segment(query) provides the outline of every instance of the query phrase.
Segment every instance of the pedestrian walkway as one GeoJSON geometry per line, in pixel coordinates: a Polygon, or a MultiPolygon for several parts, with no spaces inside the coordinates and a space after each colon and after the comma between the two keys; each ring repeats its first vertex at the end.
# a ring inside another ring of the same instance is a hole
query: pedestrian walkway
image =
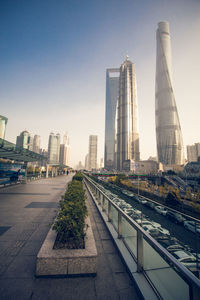
{"type": "Polygon", "coordinates": [[[44,240],[55,217],[59,200],[66,187],[67,181],[71,180],[71,176],[68,175],[31,182],[23,185],[11,186],[0,190],[0,300],[45,299],[78,299],[82,300],[95,299],[138,299],[135,288],[121,260],[109,234],[91,198],[88,199],[89,210],[98,253],[97,277],[59,278],[35,278],[36,256],[44,240]]]}

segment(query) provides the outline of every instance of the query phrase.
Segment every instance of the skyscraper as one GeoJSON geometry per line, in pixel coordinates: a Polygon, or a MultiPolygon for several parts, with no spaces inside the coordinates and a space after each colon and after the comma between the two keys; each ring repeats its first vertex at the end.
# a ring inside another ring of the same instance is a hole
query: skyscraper
{"type": "Polygon", "coordinates": [[[68,165],[69,165],[69,157],[70,149],[69,142],[69,138],[67,134],[66,133],[63,137],[63,144],[60,145],[60,157],[59,159],[61,164],[68,165]]]}
{"type": "Polygon", "coordinates": [[[117,102],[119,94],[119,68],[114,68],[110,69],[107,69],[106,74],[106,100],[105,121],[105,143],[104,162],[104,166],[107,170],[111,170],[115,168],[115,128],[116,112],[117,102]]]}
{"type": "Polygon", "coordinates": [[[156,112],[155,110],[156,120],[156,129],[157,147],[158,161],[164,164],[169,165],[175,164],[180,165],[184,163],[184,153],[181,129],[176,105],[173,88],[172,79],[171,56],[171,46],[169,30],[169,24],[165,22],[158,23],[157,36],[157,45],[156,68],[156,79],[155,104],[156,112]]]}
{"type": "Polygon", "coordinates": [[[193,145],[187,145],[187,158],[188,162],[197,162],[199,160],[200,156],[200,143],[196,143],[193,145]]]}
{"type": "Polygon", "coordinates": [[[136,84],[135,66],[129,59],[128,55],[125,60],[122,64],[120,68],[119,89],[119,96],[117,108],[117,145],[117,170],[124,170],[127,163],[131,166],[131,162],[138,161],[140,160],[139,144],[138,121],[137,93],[136,84]]]}
{"type": "Polygon", "coordinates": [[[34,135],[33,142],[33,151],[37,153],[40,153],[40,136],[38,135],[34,135]]]}
{"type": "Polygon", "coordinates": [[[26,131],[21,132],[19,136],[17,136],[16,142],[16,146],[26,148],[24,149],[28,149],[32,151],[33,142],[33,138],[31,137],[29,132],[25,130],[26,131]]]}
{"type": "Polygon", "coordinates": [[[58,164],[59,162],[60,146],[60,134],[53,135],[55,134],[52,131],[49,136],[48,151],[48,163],[51,164],[58,164]]]}
{"type": "Polygon", "coordinates": [[[6,126],[8,119],[5,117],[0,115],[0,138],[4,139],[5,138],[5,134],[6,126]]]}
{"type": "Polygon", "coordinates": [[[90,135],[89,138],[89,153],[88,160],[89,166],[89,170],[97,169],[97,136],[95,135],[90,135]]]}

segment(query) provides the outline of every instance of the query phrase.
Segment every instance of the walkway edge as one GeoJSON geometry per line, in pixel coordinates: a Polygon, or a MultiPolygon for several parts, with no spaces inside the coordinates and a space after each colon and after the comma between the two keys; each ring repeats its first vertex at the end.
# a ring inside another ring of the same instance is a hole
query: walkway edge
{"type": "Polygon", "coordinates": [[[114,229],[112,223],[108,222],[108,218],[107,216],[102,210],[100,206],[94,197],[88,186],[84,180],[84,182],[88,192],[95,204],[107,228],[111,235],[112,239],[116,246],[120,255],[126,266],[128,272],[135,284],[138,293],[142,299],[149,300],[158,300],[159,298],[154,291],[152,287],[144,275],[145,274],[139,273],[137,271],[137,266],[131,255],[121,240],[118,238],[117,233],[114,229]]]}

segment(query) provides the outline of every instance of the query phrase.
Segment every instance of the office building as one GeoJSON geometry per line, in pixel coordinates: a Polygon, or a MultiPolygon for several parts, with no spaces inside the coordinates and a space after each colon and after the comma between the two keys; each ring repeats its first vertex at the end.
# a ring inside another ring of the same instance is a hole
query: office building
{"type": "Polygon", "coordinates": [[[69,138],[67,134],[66,133],[63,137],[63,144],[60,145],[60,159],[59,157],[60,164],[67,165],[68,167],[69,163],[70,147],[69,142],[69,138]]]}
{"type": "Polygon", "coordinates": [[[105,120],[105,140],[104,161],[104,166],[107,170],[111,170],[116,168],[115,149],[115,130],[116,114],[117,102],[119,94],[119,68],[113,68],[111,69],[107,69],[106,72],[106,99],[105,120]]]}
{"type": "Polygon", "coordinates": [[[38,135],[34,135],[33,142],[33,152],[40,153],[40,136],[38,135]]]}
{"type": "Polygon", "coordinates": [[[59,164],[60,145],[60,134],[53,135],[55,134],[52,131],[49,136],[48,151],[48,163],[51,164],[59,164]]]}
{"type": "Polygon", "coordinates": [[[28,131],[24,130],[26,131],[21,132],[19,136],[17,136],[16,142],[16,146],[24,148],[32,151],[33,149],[33,139],[28,131]]]}
{"type": "Polygon", "coordinates": [[[180,124],[175,99],[172,80],[171,53],[171,46],[169,30],[169,24],[165,22],[158,23],[157,36],[156,34],[157,42],[156,69],[156,80],[155,103],[156,128],[157,148],[158,161],[166,165],[180,165],[184,163],[184,152],[182,136],[180,124]]]}
{"type": "Polygon", "coordinates": [[[5,117],[0,115],[0,138],[5,139],[5,135],[6,127],[8,119],[5,117]]]}
{"type": "Polygon", "coordinates": [[[120,171],[124,170],[124,164],[127,165],[127,163],[131,166],[133,161],[140,161],[139,143],[138,122],[137,92],[136,85],[136,79],[135,68],[134,64],[130,61],[128,55],[120,68],[119,87],[119,96],[117,108],[117,117],[116,115],[117,123],[116,135],[117,141],[117,152],[116,156],[117,160],[117,169],[120,171]]]}
{"type": "Polygon", "coordinates": [[[85,170],[89,170],[89,154],[86,154],[85,159],[85,170]]]}
{"type": "Polygon", "coordinates": [[[89,170],[96,170],[97,168],[97,141],[98,139],[96,135],[90,135],[89,138],[89,154],[88,158],[89,170]]]}
{"type": "Polygon", "coordinates": [[[196,143],[193,145],[188,145],[187,148],[187,158],[188,162],[197,162],[199,160],[200,156],[200,143],[196,143]]]}

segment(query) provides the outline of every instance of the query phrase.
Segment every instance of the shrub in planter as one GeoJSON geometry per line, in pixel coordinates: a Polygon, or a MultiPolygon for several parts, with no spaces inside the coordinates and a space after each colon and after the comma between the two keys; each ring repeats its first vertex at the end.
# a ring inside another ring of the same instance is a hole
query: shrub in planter
{"type": "Polygon", "coordinates": [[[83,180],[83,176],[81,172],[77,172],[73,177],[73,180],[82,181],[83,180]]]}
{"type": "Polygon", "coordinates": [[[63,198],[60,202],[61,209],[60,210],[57,218],[52,228],[57,232],[56,244],[55,242],[54,248],[71,248],[75,249],[80,248],[84,248],[84,240],[86,227],[85,224],[85,219],[87,215],[87,209],[85,201],[85,192],[83,188],[83,185],[81,181],[73,180],[68,186],[68,188],[63,198]]]}

